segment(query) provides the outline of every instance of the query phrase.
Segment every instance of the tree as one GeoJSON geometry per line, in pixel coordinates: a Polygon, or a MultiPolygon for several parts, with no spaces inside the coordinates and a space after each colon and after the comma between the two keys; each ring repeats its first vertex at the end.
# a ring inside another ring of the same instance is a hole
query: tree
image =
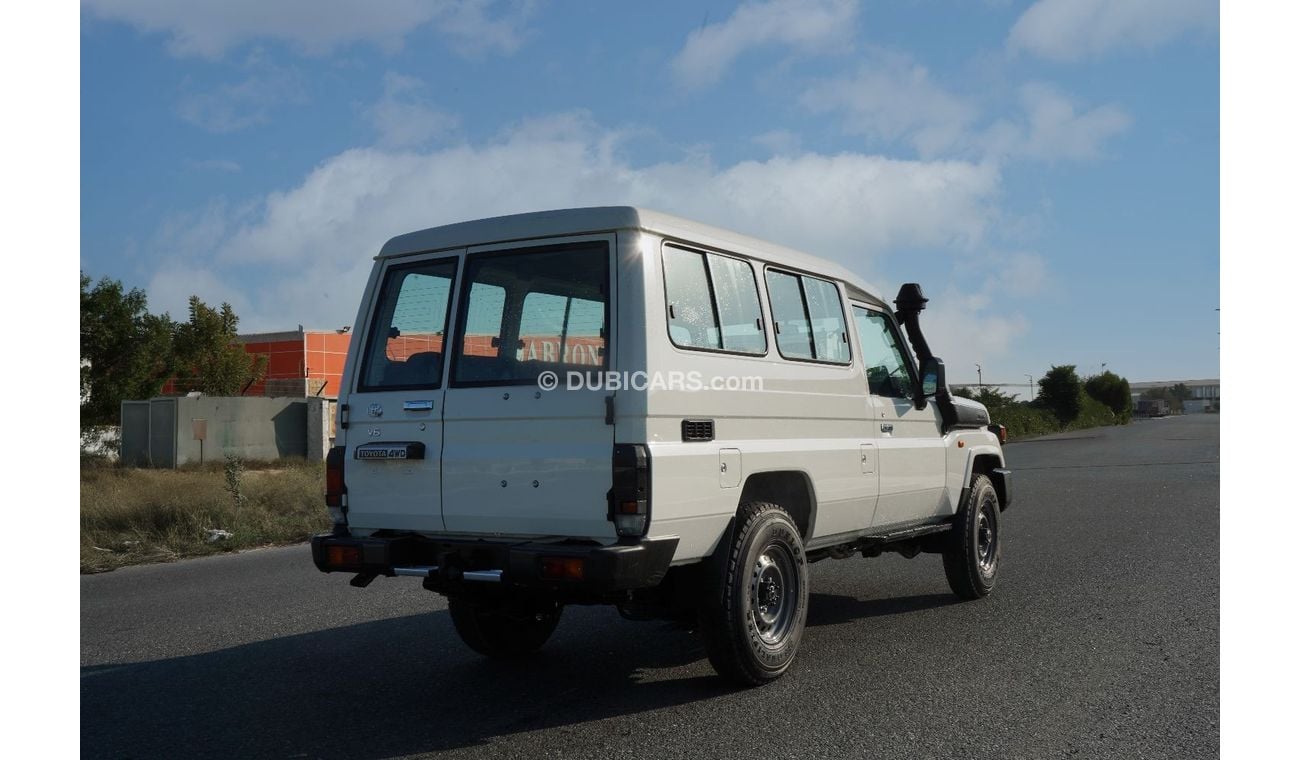
{"type": "Polygon", "coordinates": [[[1145,400],[1163,400],[1170,403],[1174,400],[1169,387],[1157,387],[1145,390],[1140,394],[1140,399],[1145,400]]]}
{"type": "Polygon", "coordinates": [[[992,386],[984,386],[979,389],[977,394],[968,387],[961,387],[954,389],[952,394],[977,401],[991,410],[1016,403],[1016,394],[1005,393],[992,386]]]}
{"type": "Polygon", "coordinates": [[[263,377],[267,367],[267,357],[263,355],[249,355],[237,341],[237,328],[239,320],[228,303],[222,303],[219,310],[207,306],[195,295],[189,300],[189,321],[176,326],[174,338],[176,362],[180,369],[176,380],[177,388],[183,392],[198,391],[208,395],[227,396],[240,395],[247,386],[263,377]]]}
{"type": "Polygon", "coordinates": [[[1039,393],[1037,401],[1053,413],[1062,425],[1066,425],[1078,418],[1082,405],[1083,385],[1077,374],[1075,365],[1052,366],[1043,378],[1038,381],[1039,393]]]}
{"type": "Polygon", "coordinates": [[[1132,396],[1130,386],[1126,378],[1121,377],[1110,371],[1089,377],[1084,384],[1084,390],[1088,395],[1104,404],[1122,419],[1126,419],[1132,413],[1132,396]]]}
{"type": "Polygon", "coordinates": [[[124,290],[122,282],[104,277],[91,288],[92,279],[83,273],[80,278],[80,374],[81,396],[80,418],[82,429],[117,424],[120,418],[120,405],[123,400],[148,398],[157,394],[173,370],[174,360],[171,341],[173,325],[169,317],[148,314],[146,295],[141,289],[124,290]]]}

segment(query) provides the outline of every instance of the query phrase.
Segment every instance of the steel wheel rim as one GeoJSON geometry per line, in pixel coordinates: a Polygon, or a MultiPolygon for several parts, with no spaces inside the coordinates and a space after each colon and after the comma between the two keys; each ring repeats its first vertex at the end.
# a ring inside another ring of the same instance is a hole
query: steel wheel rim
{"type": "Polygon", "coordinates": [[[793,555],[787,547],[775,542],[767,545],[759,554],[751,571],[751,602],[750,617],[759,638],[765,644],[771,646],[782,644],[793,627],[797,604],[798,582],[793,555]]]}
{"type": "Polygon", "coordinates": [[[986,502],[981,508],[977,516],[976,535],[976,548],[977,560],[981,571],[987,575],[992,571],[996,562],[998,541],[996,519],[992,512],[992,506],[986,502]]]}

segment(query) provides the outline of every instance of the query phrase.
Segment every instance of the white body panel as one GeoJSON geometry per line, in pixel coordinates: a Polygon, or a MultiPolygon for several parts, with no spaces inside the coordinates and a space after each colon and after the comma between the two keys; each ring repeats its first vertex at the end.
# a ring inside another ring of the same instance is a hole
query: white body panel
{"type": "Polygon", "coordinates": [[[935,404],[918,411],[910,404],[869,394],[854,320],[848,315],[853,302],[893,314],[875,289],[838,265],[778,246],[665,215],[628,208],[600,208],[526,214],[445,226],[394,238],[385,245],[363,303],[339,402],[348,406],[350,425],[339,433],[348,446],[347,477],[350,523],[359,533],[382,528],[493,536],[550,536],[615,541],[605,495],[611,486],[611,450],[615,443],[646,444],[651,456],[651,515],[649,537],[678,536],[675,565],[707,557],[722,538],[752,475],[793,472],[807,482],[813,503],[805,539],[809,547],[827,546],[886,527],[918,523],[955,513],[977,455],[1003,459],[996,437],[986,430],[957,430],[942,436],[935,404]],[[625,377],[644,372],[648,379],[675,372],[679,378],[759,378],[762,390],[696,390],[657,386],[597,391],[539,391],[533,386],[456,387],[445,379],[437,392],[356,393],[355,368],[362,354],[368,314],[386,262],[441,253],[462,254],[579,239],[608,240],[612,256],[608,343],[609,369],[625,377]],[[762,356],[679,348],[669,337],[662,253],[665,243],[748,261],[753,268],[768,348],[762,356]],[[852,356],[848,365],[784,359],[774,343],[772,307],[763,270],[771,266],[833,282],[839,292],[852,356]],[[396,463],[355,462],[351,452],[367,438],[366,407],[382,394],[390,434],[415,440],[399,404],[409,396],[438,398],[424,431],[438,457],[409,472],[396,463]],[[713,441],[682,441],[683,419],[713,420],[713,441]],[[606,424],[605,397],[613,395],[613,425],[606,424]]]}

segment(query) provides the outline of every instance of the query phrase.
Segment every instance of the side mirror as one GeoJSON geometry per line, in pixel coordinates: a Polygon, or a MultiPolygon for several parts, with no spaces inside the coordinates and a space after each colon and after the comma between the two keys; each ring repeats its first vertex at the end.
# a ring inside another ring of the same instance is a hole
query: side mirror
{"type": "Polygon", "coordinates": [[[928,398],[936,396],[942,388],[946,388],[946,375],[943,360],[933,357],[929,357],[922,366],[921,393],[922,398],[928,398]]]}

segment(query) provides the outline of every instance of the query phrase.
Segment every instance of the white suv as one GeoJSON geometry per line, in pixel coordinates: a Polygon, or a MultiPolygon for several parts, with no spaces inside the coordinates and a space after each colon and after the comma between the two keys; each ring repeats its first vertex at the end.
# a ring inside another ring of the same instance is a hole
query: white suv
{"type": "Polygon", "coordinates": [[[419,576],[425,588],[447,595],[455,628],[470,647],[492,657],[532,654],[549,638],[566,604],[614,604],[626,617],[688,619],[698,623],[714,668],[735,681],[754,685],[779,677],[793,662],[807,615],[810,563],[858,554],[941,552],[951,588],[962,598],[981,598],[993,589],[1001,551],[998,528],[1012,492],[1001,445],[1006,435],[981,405],[948,394],[942,362],[930,354],[917,319],[926,301],[917,285],[903,285],[892,309],[872,287],[838,265],[800,252],[641,208],[607,207],[532,213],[454,224],[398,236],[383,246],[364,293],[339,395],[338,444],[327,456],[327,500],[335,530],[312,539],[313,560],[323,572],[350,572],[361,588],[378,576],[419,576]]]}

